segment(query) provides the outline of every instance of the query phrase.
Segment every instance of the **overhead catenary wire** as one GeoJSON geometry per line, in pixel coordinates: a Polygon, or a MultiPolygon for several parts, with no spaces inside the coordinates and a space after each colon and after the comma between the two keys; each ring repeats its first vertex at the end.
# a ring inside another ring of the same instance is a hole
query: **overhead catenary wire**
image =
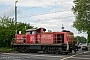
{"type": "MultiPolygon", "coordinates": [[[[39,14],[31,14],[27,16],[28,15],[26,15],[22,17],[17,17],[19,18],[23,18],[35,16],[48,14],[56,13],[61,12],[65,12],[63,11],[56,11],[56,9],[55,10],[55,12],[51,12],[39,14]]],[[[55,5],[55,8],[56,8],[56,3],[62,2],[64,2],[62,0],[61,1],[55,2],[54,1],[55,4],[52,5],[55,5]]],[[[52,3],[48,4],[42,5],[40,6],[50,5],[52,3]]],[[[35,7],[30,8],[32,9],[33,8],[37,8],[39,6],[35,7]]],[[[22,9],[25,10],[27,9],[22,9]]],[[[70,11],[69,9],[68,11],[70,11]]],[[[66,11],[67,11],[67,10],[66,9],[66,11]]]]}
{"type": "MultiPolygon", "coordinates": [[[[57,1],[59,2],[55,2],[48,4],[46,4],[38,6],[28,8],[24,9],[22,9],[22,11],[35,8],[43,6],[49,6],[53,4],[54,3],[58,3],[63,1],[57,1]]],[[[5,13],[4,11],[4,15],[7,15],[8,13],[12,13],[12,11],[8,12],[5,13]]]]}
{"type": "MultiPolygon", "coordinates": [[[[51,17],[48,19],[49,18],[45,19],[38,19],[34,21],[35,22],[31,24],[34,25],[38,24],[36,22],[43,24],[48,24],[43,22],[46,21],[44,22],[48,21],[47,22],[54,19],[58,21],[62,21],[59,19],[67,18],[65,19],[75,17],[73,16],[63,16],[65,17],[61,17],[57,19],[56,19],[52,17],[51,17]]],[[[72,20],[66,20],[69,21],[74,21],[72,20]]],[[[30,21],[29,20],[29,22],[30,22],[30,21]]]]}
{"type": "MultiPolygon", "coordinates": [[[[49,21],[53,19],[58,20],[65,18],[71,18],[75,16],[62,16],[64,17],[57,18],[49,17],[51,18],[42,19],[38,19],[32,22],[38,22],[45,21],[49,21]]],[[[32,20],[27,21],[30,22],[32,20]]],[[[72,20],[68,20],[66,21],[70,21],[72,20]]]]}
{"type": "Polygon", "coordinates": [[[47,4],[42,5],[33,7],[28,8],[24,9],[22,9],[22,11],[25,10],[31,9],[39,7],[43,6],[41,7],[48,6],[53,6],[54,4],[55,3],[56,6],[57,3],[64,2],[62,1],[63,0],[59,1],[47,4]]]}
{"type": "MultiPolygon", "coordinates": [[[[22,11],[25,10],[31,9],[43,6],[49,6],[53,4],[54,6],[54,2],[55,4],[56,6],[56,3],[64,2],[61,0],[61,1],[53,2],[53,3],[41,5],[40,6],[32,7],[26,9],[22,9],[22,11]]],[[[4,15],[7,15],[8,13],[7,12],[5,13],[4,11],[4,15]]],[[[13,12],[9,12],[9,14],[12,13],[13,12]]]]}
{"type": "Polygon", "coordinates": [[[23,18],[35,16],[44,15],[49,14],[62,12],[69,11],[71,10],[64,10],[62,11],[55,11],[46,13],[38,14],[33,14],[28,16],[26,15],[23,17],[17,17],[19,18],[23,18]]]}

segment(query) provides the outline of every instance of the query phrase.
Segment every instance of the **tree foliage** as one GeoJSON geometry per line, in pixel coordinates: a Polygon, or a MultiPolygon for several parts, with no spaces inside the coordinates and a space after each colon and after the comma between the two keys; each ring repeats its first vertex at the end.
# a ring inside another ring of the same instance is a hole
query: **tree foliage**
{"type": "MultiPolygon", "coordinates": [[[[13,38],[14,38],[15,32],[15,22],[13,18],[5,17],[6,16],[0,18],[0,47],[10,47],[10,44],[13,38]]],[[[22,31],[22,33],[25,33],[25,30],[29,28],[33,28],[33,26],[30,26],[30,24],[19,22],[18,21],[17,27],[17,31],[22,31]]]]}
{"type": "MultiPolygon", "coordinates": [[[[90,31],[90,0],[75,0],[73,1],[75,5],[75,6],[72,7],[72,10],[75,16],[75,20],[76,19],[74,23],[73,22],[73,27],[74,27],[80,32],[87,32],[88,36],[89,39],[90,37],[89,38],[90,33],[89,35],[90,31]]],[[[90,39],[87,41],[90,42],[90,39]]]]}
{"type": "Polygon", "coordinates": [[[29,29],[34,27],[35,26],[30,26],[30,24],[20,22],[19,21],[17,25],[18,29],[17,27],[17,32],[18,34],[20,30],[21,31],[23,35],[26,31],[26,29],[29,29]]]}
{"type": "Polygon", "coordinates": [[[81,36],[76,36],[73,38],[77,41],[76,42],[82,43],[86,43],[87,41],[87,39],[85,37],[81,36]]]}

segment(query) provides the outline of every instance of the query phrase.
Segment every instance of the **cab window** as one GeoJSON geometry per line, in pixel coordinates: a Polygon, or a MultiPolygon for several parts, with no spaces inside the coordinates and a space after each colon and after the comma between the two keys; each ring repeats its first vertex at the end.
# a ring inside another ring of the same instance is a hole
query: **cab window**
{"type": "Polygon", "coordinates": [[[34,34],[34,31],[29,31],[28,34],[34,34]]]}

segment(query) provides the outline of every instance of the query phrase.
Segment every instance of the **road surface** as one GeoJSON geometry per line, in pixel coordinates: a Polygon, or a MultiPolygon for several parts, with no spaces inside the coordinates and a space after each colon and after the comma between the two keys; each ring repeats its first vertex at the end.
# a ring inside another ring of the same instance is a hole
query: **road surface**
{"type": "Polygon", "coordinates": [[[60,54],[51,54],[37,53],[0,53],[0,60],[90,60],[90,51],[83,51],[81,50],[76,53],[74,53],[66,55],[62,54],[64,55],[60,54]]]}

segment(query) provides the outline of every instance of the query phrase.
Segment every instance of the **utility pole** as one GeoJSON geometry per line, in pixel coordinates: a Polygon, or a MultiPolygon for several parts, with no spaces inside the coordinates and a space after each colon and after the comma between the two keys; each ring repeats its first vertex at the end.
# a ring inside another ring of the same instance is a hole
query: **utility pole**
{"type": "Polygon", "coordinates": [[[19,1],[17,0],[15,2],[15,31],[17,35],[17,8],[16,3],[19,1]]]}

